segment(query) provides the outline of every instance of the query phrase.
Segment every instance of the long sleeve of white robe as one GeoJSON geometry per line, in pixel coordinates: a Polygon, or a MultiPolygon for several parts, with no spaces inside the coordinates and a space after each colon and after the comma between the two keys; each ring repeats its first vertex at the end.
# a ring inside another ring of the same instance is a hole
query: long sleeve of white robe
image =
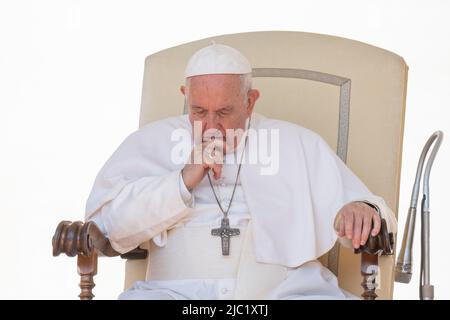
{"type": "Polygon", "coordinates": [[[98,225],[103,226],[103,231],[107,234],[114,249],[122,254],[135,248],[140,244],[152,238],[157,245],[163,246],[167,237],[167,230],[184,218],[188,218],[192,204],[192,199],[185,201],[180,189],[181,181],[180,183],[181,176],[180,171],[176,171],[160,176],[150,176],[141,178],[124,186],[115,198],[102,206],[95,215],[93,219],[98,225]]]}

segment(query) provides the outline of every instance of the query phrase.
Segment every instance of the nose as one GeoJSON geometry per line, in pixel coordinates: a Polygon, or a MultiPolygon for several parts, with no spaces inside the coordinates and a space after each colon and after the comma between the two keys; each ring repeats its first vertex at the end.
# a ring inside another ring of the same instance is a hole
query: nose
{"type": "Polygon", "coordinates": [[[209,112],[208,115],[205,120],[204,127],[204,131],[205,131],[209,129],[219,129],[219,121],[218,117],[215,112],[209,112]]]}

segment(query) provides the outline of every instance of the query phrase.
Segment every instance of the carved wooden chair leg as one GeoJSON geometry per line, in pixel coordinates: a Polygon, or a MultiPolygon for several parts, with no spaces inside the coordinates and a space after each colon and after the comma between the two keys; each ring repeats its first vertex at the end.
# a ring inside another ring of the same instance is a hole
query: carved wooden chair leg
{"type": "Polygon", "coordinates": [[[374,300],[378,297],[375,291],[377,287],[376,278],[378,271],[378,255],[374,254],[371,254],[363,252],[361,255],[361,274],[363,277],[363,281],[361,285],[364,291],[363,290],[362,296],[364,300],[374,300]]]}
{"type": "Polygon", "coordinates": [[[81,292],[79,296],[80,300],[89,300],[93,299],[94,295],[91,290],[95,287],[94,277],[97,273],[97,265],[98,257],[96,252],[94,250],[90,256],[86,256],[82,254],[78,254],[77,261],[78,273],[80,276],[80,284],[81,292]]]}
{"type": "Polygon", "coordinates": [[[376,279],[379,271],[379,264],[378,262],[379,256],[389,255],[393,255],[394,238],[393,233],[389,233],[385,219],[381,219],[381,229],[378,235],[374,236],[370,235],[365,245],[353,251],[357,254],[361,253],[361,274],[363,277],[363,281],[361,284],[364,290],[362,296],[363,300],[374,300],[378,297],[375,291],[377,287],[376,279]]]}

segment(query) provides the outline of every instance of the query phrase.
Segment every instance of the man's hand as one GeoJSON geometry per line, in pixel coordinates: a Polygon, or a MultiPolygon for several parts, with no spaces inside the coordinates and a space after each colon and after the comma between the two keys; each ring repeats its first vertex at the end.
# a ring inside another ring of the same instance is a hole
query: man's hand
{"type": "Polygon", "coordinates": [[[380,232],[381,224],[381,218],[376,210],[363,202],[354,202],[347,204],[339,210],[336,218],[337,226],[337,233],[339,237],[346,237],[352,240],[353,247],[356,249],[365,244],[368,238],[370,233],[375,236],[380,232]],[[371,232],[372,226],[372,221],[374,226],[372,232],[371,232]]]}
{"type": "Polygon", "coordinates": [[[215,180],[220,178],[223,164],[223,156],[226,147],[222,140],[213,140],[211,141],[207,141],[195,146],[192,151],[189,163],[188,162],[182,170],[182,178],[188,190],[190,191],[200,183],[210,169],[213,171],[215,180]]]}

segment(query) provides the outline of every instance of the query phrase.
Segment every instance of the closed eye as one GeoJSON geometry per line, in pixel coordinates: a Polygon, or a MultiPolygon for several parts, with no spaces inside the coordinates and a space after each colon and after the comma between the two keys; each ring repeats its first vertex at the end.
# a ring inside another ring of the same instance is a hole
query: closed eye
{"type": "Polygon", "coordinates": [[[194,106],[192,108],[194,114],[200,116],[204,116],[206,114],[207,110],[203,108],[194,106]]]}
{"type": "Polygon", "coordinates": [[[217,114],[220,118],[221,117],[228,115],[233,111],[233,107],[225,107],[227,108],[223,108],[218,111],[217,110],[217,114]]]}

